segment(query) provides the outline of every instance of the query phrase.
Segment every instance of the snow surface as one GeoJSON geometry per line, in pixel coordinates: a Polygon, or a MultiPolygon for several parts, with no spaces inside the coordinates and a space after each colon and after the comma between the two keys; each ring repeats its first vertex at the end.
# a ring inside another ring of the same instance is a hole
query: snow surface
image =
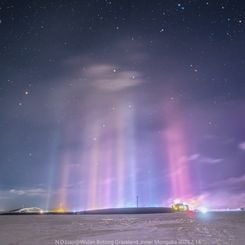
{"type": "Polygon", "coordinates": [[[245,244],[245,212],[219,212],[211,213],[203,214],[189,213],[191,214],[177,213],[154,214],[116,215],[38,215],[0,216],[0,245],[11,245],[33,245],[38,244],[43,245],[50,244],[54,245],[59,244],[99,244],[103,245],[124,244],[145,244],[149,245],[176,244],[205,244],[209,245],[216,244],[236,244],[240,245],[245,244]]]}

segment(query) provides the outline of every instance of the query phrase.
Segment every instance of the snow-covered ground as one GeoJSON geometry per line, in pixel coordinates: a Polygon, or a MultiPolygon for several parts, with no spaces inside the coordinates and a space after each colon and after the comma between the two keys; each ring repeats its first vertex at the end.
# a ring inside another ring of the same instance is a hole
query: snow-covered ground
{"type": "Polygon", "coordinates": [[[236,244],[240,245],[245,244],[245,212],[222,212],[210,213],[203,214],[191,214],[177,213],[155,214],[121,215],[38,215],[16,216],[0,216],[0,245],[15,245],[19,244],[23,245],[70,244],[99,244],[103,245],[124,244],[145,244],[149,245],[176,244],[204,244],[208,245],[217,244],[236,244]]]}

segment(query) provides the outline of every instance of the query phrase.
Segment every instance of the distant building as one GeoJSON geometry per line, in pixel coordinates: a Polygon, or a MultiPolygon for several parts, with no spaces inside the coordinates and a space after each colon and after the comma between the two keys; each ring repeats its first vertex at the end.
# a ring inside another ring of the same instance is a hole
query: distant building
{"type": "Polygon", "coordinates": [[[189,210],[189,206],[186,204],[180,203],[176,203],[172,205],[173,210],[176,211],[180,212],[187,211],[189,210]]]}

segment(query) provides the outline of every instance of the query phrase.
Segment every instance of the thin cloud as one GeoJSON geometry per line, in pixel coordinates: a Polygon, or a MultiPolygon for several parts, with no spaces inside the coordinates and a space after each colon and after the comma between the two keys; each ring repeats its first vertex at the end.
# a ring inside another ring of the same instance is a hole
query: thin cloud
{"type": "Polygon", "coordinates": [[[182,156],[179,160],[179,162],[183,162],[190,161],[188,162],[195,161],[201,163],[203,163],[214,164],[223,162],[223,159],[221,158],[214,158],[201,156],[200,154],[196,153],[193,154],[188,156],[182,156]]]}
{"type": "Polygon", "coordinates": [[[241,142],[238,146],[239,149],[243,151],[245,151],[245,141],[243,142],[241,142]]]}
{"type": "Polygon", "coordinates": [[[44,189],[40,188],[31,188],[29,189],[11,189],[7,192],[10,194],[12,194],[20,196],[44,196],[46,195],[46,191],[44,189]]]}
{"type": "Polygon", "coordinates": [[[99,89],[112,92],[123,90],[130,87],[134,87],[139,85],[143,82],[141,74],[139,72],[130,70],[121,70],[111,65],[100,64],[98,65],[93,65],[89,67],[85,70],[83,74],[86,78],[87,80],[91,81],[92,86],[98,89],[99,89]]]}
{"type": "Polygon", "coordinates": [[[200,154],[196,153],[193,154],[189,156],[183,156],[178,159],[179,163],[183,162],[192,161],[198,160],[200,158],[200,154]]]}
{"type": "Polygon", "coordinates": [[[223,162],[223,159],[221,158],[213,158],[207,157],[203,157],[201,158],[200,158],[199,162],[204,163],[210,164],[214,164],[223,162]]]}

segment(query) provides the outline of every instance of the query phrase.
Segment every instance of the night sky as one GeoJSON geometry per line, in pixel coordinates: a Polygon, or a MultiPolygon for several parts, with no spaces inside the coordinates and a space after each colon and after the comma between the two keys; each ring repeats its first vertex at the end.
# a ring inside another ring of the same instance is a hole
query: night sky
{"type": "Polygon", "coordinates": [[[47,209],[60,208],[76,210],[111,207],[133,207],[139,195],[139,206],[166,206],[176,199],[213,208],[240,207],[245,206],[245,34],[245,3],[237,0],[204,1],[200,0],[142,0],[138,1],[120,0],[44,0],[22,1],[1,0],[0,6],[0,210],[22,207],[35,206],[47,209]]]}

